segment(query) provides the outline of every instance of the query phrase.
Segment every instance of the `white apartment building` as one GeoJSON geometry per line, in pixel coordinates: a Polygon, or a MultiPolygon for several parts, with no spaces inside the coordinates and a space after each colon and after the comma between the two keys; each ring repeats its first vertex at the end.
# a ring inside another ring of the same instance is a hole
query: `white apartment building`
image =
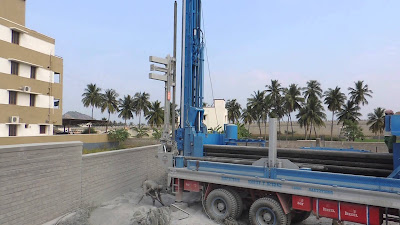
{"type": "Polygon", "coordinates": [[[0,3],[0,137],[15,136],[28,136],[53,135],[53,125],[62,125],[62,82],[63,62],[62,58],[55,56],[55,40],[51,38],[25,27],[25,0],[2,0],[0,3]]]}

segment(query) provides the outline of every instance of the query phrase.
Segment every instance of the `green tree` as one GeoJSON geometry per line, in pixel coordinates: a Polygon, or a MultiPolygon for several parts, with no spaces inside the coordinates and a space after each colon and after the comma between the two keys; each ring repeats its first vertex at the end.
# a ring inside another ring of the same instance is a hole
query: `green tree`
{"type": "Polygon", "coordinates": [[[269,95],[265,96],[261,107],[262,109],[261,114],[262,120],[264,124],[264,140],[266,140],[267,130],[267,125],[268,117],[278,117],[273,115],[272,114],[271,110],[272,106],[272,103],[270,97],[271,96],[267,96],[269,95]]]}
{"type": "Polygon", "coordinates": [[[288,129],[289,121],[290,121],[292,133],[292,138],[294,134],[294,133],[292,121],[291,114],[292,113],[300,109],[302,105],[304,102],[304,98],[301,97],[301,88],[296,84],[290,84],[288,89],[284,89],[284,107],[288,117],[287,129],[287,133],[288,133],[288,129]]]}
{"type": "Polygon", "coordinates": [[[340,87],[337,87],[334,89],[329,88],[324,94],[325,97],[324,102],[328,107],[328,109],[332,112],[331,131],[331,142],[333,139],[333,128],[334,118],[335,112],[340,110],[346,99],[346,98],[345,94],[340,91],[340,87]]]}
{"type": "Polygon", "coordinates": [[[108,129],[108,125],[110,121],[110,117],[111,113],[115,113],[118,109],[118,103],[117,99],[119,95],[117,94],[115,90],[111,89],[107,89],[103,95],[102,94],[101,107],[101,111],[102,113],[107,110],[108,114],[108,118],[106,126],[106,133],[108,129]]]}
{"type": "Polygon", "coordinates": [[[163,125],[164,119],[164,111],[162,107],[161,106],[161,102],[159,101],[155,101],[150,104],[148,112],[146,116],[148,123],[153,129],[153,126],[160,127],[162,123],[163,125]]]}
{"type": "Polygon", "coordinates": [[[93,112],[95,107],[100,107],[101,101],[101,88],[97,87],[96,84],[90,83],[92,84],[88,84],[84,91],[84,92],[82,95],[82,102],[85,108],[86,107],[92,107],[92,112],[91,116],[93,119],[93,112]]]}
{"type": "Polygon", "coordinates": [[[375,109],[374,108],[374,112],[368,114],[368,120],[367,125],[370,125],[369,130],[373,132],[376,136],[379,132],[379,141],[380,139],[385,127],[384,123],[385,119],[385,109],[380,107],[379,107],[375,109]]]}
{"type": "Polygon", "coordinates": [[[135,137],[137,138],[141,138],[147,136],[149,136],[149,134],[147,133],[149,129],[143,126],[145,125],[141,124],[138,124],[140,125],[130,128],[133,130],[137,133],[135,137]]]}
{"type": "Polygon", "coordinates": [[[280,122],[281,118],[285,115],[285,111],[283,106],[284,102],[284,100],[282,96],[284,89],[281,85],[278,80],[271,80],[271,84],[270,85],[266,85],[266,91],[268,94],[268,96],[271,108],[271,116],[274,117],[278,118],[279,126],[279,133],[281,133],[281,129],[280,122]]]}
{"type": "Polygon", "coordinates": [[[324,113],[324,109],[320,101],[316,98],[309,98],[309,99],[304,107],[300,110],[298,115],[297,116],[300,122],[300,124],[304,124],[309,127],[309,137],[311,138],[312,129],[314,128],[315,136],[316,137],[317,137],[316,128],[317,127],[325,126],[324,119],[326,119],[326,114],[324,113]]]}
{"type": "Polygon", "coordinates": [[[321,85],[318,81],[314,80],[311,80],[307,82],[307,86],[302,90],[304,90],[303,94],[306,100],[311,99],[309,98],[313,98],[320,99],[322,96],[322,90],[321,85]]]}
{"type": "Polygon", "coordinates": [[[244,124],[238,123],[236,124],[238,128],[238,139],[249,138],[251,135],[248,129],[245,128],[244,124]]]}
{"type": "Polygon", "coordinates": [[[358,123],[359,118],[361,115],[362,114],[358,112],[360,109],[360,107],[352,101],[348,100],[346,104],[344,104],[338,114],[338,124],[341,123],[345,124],[343,123],[346,121],[351,121],[357,123],[358,123]]]}
{"type": "Polygon", "coordinates": [[[346,120],[344,123],[344,127],[343,128],[344,132],[344,136],[346,137],[348,141],[354,141],[357,139],[363,138],[364,136],[363,131],[362,133],[362,128],[358,125],[357,121],[346,120]]]}
{"type": "Polygon", "coordinates": [[[250,129],[250,125],[253,123],[254,119],[253,115],[252,114],[251,108],[248,105],[246,108],[242,110],[241,118],[243,122],[243,123],[248,124],[248,130],[250,129]]]}
{"type": "Polygon", "coordinates": [[[364,85],[364,81],[359,81],[355,82],[355,87],[353,88],[349,87],[348,90],[349,90],[350,100],[354,102],[357,106],[358,105],[362,104],[363,106],[368,103],[367,97],[372,97],[372,95],[370,94],[374,93],[370,90],[369,89],[367,84],[364,85]]]}
{"type": "Polygon", "coordinates": [[[238,123],[241,114],[240,111],[242,109],[240,104],[238,103],[236,99],[232,99],[227,101],[225,106],[228,112],[228,120],[232,122],[232,123],[236,123],[236,120],[238,123]]]}
{"type": "Polygon", "coordinates": [[[134,96],[133,103],[135,110],[134,110],[136,115],[139,116],[139,127],[141,123],[142,111],[144,115],[147,115],[147,113],[151,104],[149,100],[150,95],[148,93],[144,92],[136,92],[134,96]]]}
{"type": "Polygon", "coordinates": [[[264,102],[265,101],[264,96],[264,92],[259,90],[256,92],[255,90],[254,92],[251,96],[251,97],[247,99],[247,108],[250,109],[251,113],[252,114],[255,121],[256,121],[259,128],[260,137],[262,132],[261,128],[261,124],[263,116],[264,102]]]}
{"type": "Polygon", "coordinates": [[[160,139],[162,135],[162,131],[161,129],[153,128],[152,127],[153,131],[152,135],[154,139],[158,140],[160,139]]]}
{"type": "Polygon", "coordinates": [[[121,118],[121,117],[123,118],[125,122],[125,126],[127,126],[127,120],[132,119],[133,117],[133,113],[134,109],[133,104],[133,98],[129,95],[125,96],[124,97],[124,98],[119,100],[119,113],[118,117],[121,118]]]}
{"type": "Polygon", "coordinates": [[[121,143],[128,139],[130,135],[128,131],[125,129],[118,129],[116,130],[111,130],[108,134],[108,139],[112,141],[118,142],[119,147],[121,147],[121,143]]]}

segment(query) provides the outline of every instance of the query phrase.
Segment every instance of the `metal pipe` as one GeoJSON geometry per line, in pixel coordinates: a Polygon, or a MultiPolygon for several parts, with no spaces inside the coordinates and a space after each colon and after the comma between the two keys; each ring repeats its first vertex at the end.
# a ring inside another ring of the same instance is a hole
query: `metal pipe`
{"type": "Polygon", "coordinates": [[[181,55],[181,99],[180,106],[181,110],[180,117],[180,127],[183,128],[185,127],[184,120],[185,122],[184,113],[184,91],[185,71],[185,34],[186,14],[186,0],[182,0],[182,36],[181,55]]]}
{"type": "MultiPolygon", "coordinates": [[[[287,159],[293,162],[303,163],[318,164],[329,165],[344,166],[360,168],[369,168],[378,169],[393,170],[393,166],[391,165],[375,163],[358,162],[356,161],[352,162],[348,161],[335,160],[315,159],[304,158],[282,157],[278,157],[281,159],[287,159]]],[[[253,160],[259,159],[264,157],[268,157],[268,155],[252,155],[240,154],[218,153],[213,153],[207,152],[205,155],[208,157],[223,157],[232,158],[251,159],[255,159],[253,160]]]]}
{"type": "Polygon", "coordinates": [[[269,155],[268,159],[268,163],[269,167],[276,167],[277,149],[277,119],[275,118],[270,118],[269,125],[269,144],[268,155],[269,155]]]}
{"type": "MultiPolygon", "coordinates": [[[[321,159],[326,159],[346,161],[368,162],[375,163],[382,163],[391,165],[393,163],[392,154],[386,153],[367,153],[345,152],[332,151],[310,150],[295,149],[283,148],[278,148],[277,153],[278,157],[308,158],[321,159]]],[[[262,147],[239,146],[217,145],[204,145],[204,151],[207,153],[223,153],[255,155],[268,155],[268,148],[262,147]]]]}
{"type": "Polygon", "coordinates": [[[188,160],[205,161],[215,162],[226,163],[240,164],[247,165],[252,165],[253,162],[257,160],[241,159],[228,158],[218,157],[186,157],[184,158],[188,160]]]}
{"type": "Polygon", "coordinates": [[[177,55],[177,9],[177,1],[175,1],[174,4],[174,31],[173,50],[173,56],[174,60],[173,67],[173,84],[172,105],[172,111],[173,109],[172,116],[172,140],[175,141],[175,129],[176,120],[175,122],[176,112],[175,108],[176,106],[176,69],[177,59],[176,61],[177,55]]]}

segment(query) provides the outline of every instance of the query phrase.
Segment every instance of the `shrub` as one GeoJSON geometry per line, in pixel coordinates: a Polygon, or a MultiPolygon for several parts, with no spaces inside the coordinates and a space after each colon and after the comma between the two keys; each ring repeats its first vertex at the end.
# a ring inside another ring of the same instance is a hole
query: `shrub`
{"type": "Polygon", "coordinates": [[[109,140],[117,142],[120,144],[120,143],[125,141],[130,136],[129,132],[125,129],[116,129],[118,130],[113,130],[108,133],[108,136],[109,140]]]}
{"type": "Polygon", "coordinates": [[[244,124],[239,124],[239,123],[237,124],[238,130],[238,139],[247,138],[251,137],[251,133],[245,128],[244,124]]]}
{"type": "Polygon", "coordinates": [[[153,131],[152,135],[154,139],[158,140],[160,139],[162,135],[162,131],[161,129],[153,128],[153,131]]]}

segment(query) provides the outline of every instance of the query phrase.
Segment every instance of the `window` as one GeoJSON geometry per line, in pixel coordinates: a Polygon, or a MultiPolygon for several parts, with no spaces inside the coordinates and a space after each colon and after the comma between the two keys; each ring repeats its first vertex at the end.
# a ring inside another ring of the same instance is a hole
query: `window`
{"type": "Polygon", "coordinates": [[[13,91],[9,91],[9,104],[16,105],[17,103],[17,92],[13,91]]]}
{"type": "Polygon", "coordinates": [[[16,31],[12,30],[12,43],[17,44],[19,45],[20,37],[20,33],[16,31]]]}
{"type": "Polygon", "coordinates": [[[40,125],[40,134],[46,134],[46,125],[40,125]]]}
{"type": "Polygon", "coordinates": [[[37,68],[35,66],[31,66],[31,69],[30,78],[35,79],[36,79],[36,74],[37,68]]]}
{"type": "Polygon", "coordinates": [[[30,94],[30,106],[33,107],[35,106],[36,95],[32,94],[30,94]]]}
{"type": "Polygon", "coordinates": [[[17,125],[13,124],[9,124],[9,136],[17,136],[17,125]]]}
{"type": "Polygon", "coordinates": [[[60,103],[60,100],[58,99],[54,99],[54,107],[55,109],[59,109],[60,105],[59,107],[60,103]]]}
{"type": "Polygon", "coordinates": [[[16,75],[20,74],[19,73],[19,63],[14,61],[11,61],[11,74],[16,75]]]}
{"type": "Polygon", "coordinates": [[[60,73],[54,73],[54,83],[61,83],[61,81],[60,78],[61,80],[60,73]]]}

